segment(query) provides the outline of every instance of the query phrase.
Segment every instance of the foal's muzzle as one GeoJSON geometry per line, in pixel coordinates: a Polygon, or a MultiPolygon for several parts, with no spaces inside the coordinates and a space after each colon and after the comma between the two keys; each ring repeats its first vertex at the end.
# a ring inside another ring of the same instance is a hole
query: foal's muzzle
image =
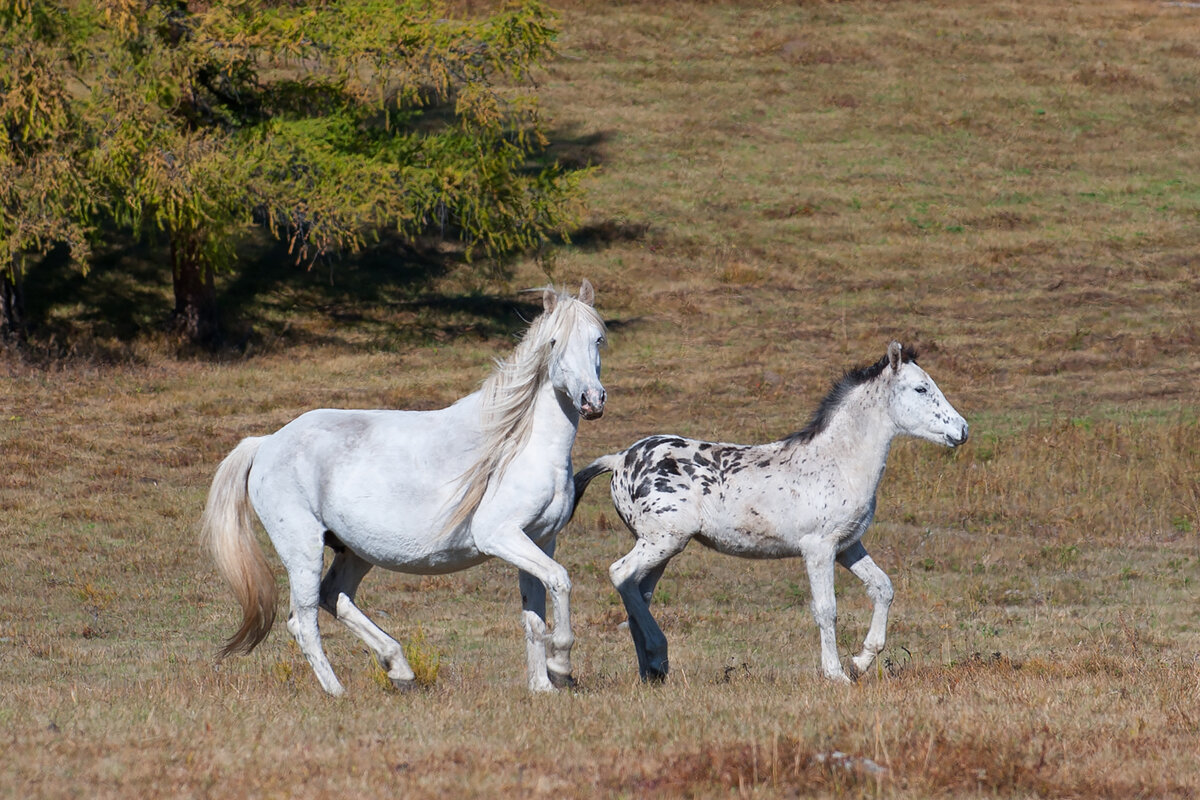
{"type": "Polygon", "coordinates": [[[589,420],[596,419],[602,416],[606,399],[606,393],[604,389],[594,390],[584,391],[580,396],[578,406],[581,416],[589,420]]]}
{"type": "Polygon", "coordinates": [[[952,434],[947,434],[947,444],[952,447],[958,447],[965,443],[968,439],[969,434],[968,425],[964,424],[958,437],[952,434]]]}

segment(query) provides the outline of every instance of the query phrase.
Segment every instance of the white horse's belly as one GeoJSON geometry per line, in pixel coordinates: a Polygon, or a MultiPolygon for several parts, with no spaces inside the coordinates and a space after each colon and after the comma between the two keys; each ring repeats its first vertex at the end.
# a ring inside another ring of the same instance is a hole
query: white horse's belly
{"type": "Polygon", "coordinates": [[[317,411],[302,416],[263,443],[250,475],[250,489],[256,511],[278,548],[297,547],[297,532],[306,530],[309,543],[328,531],[347,548],[374,565],[401,572],[424,574],[448,573],[475,566],[491,557],[478,548],[472,525],[517,522],[538,545],[553,536],[569,518],[573,497],[569,462],[554,468],[543,459],[516,458],[502,482],[504,509],[490,509],[486,497],[471,523],[443,534],[444,521],[453,513],[461,476],[469,465],[479,435],[458,420],[459,405],[433,412],[317,411]]]}

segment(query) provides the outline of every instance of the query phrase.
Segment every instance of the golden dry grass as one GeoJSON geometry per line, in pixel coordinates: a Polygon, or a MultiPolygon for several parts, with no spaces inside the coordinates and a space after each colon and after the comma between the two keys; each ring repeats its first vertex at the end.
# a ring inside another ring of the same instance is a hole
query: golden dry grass
{"type": "MultiPolygon", "coordinates": [[[[606,566],[629,545],[599,483],[590,490],[558,551],[573,578],[579,691],[546,698],[526,695],[515,576],[499,563],[439,579],[372,573],[360,594],[369,614],[436,665],[436,685],[404,696],[386,690],[368,653],[326,617],[326,647],[349,696],[328,700],[281,625],[253,656],[214,663],[211,656],[236,624],[232,601],[195,545],[195,526],[214,467],[242,435],[268,432],[312,406],[432,408],[472,390],[512,342],[481,301],[452,309],[348,296],[329,304],[295,281],[248,306],[258,328],[247,357],[178,361],[154,334],[117,341],[103,325],[63,348],[117,355],[32,365],[8,355],[0,400],[0,795],[13,796],[329,797],[354,795],[656,797],[1192,797],[1200,794],[1200,544],[1196,230],[1200,229],[1200,153],[1194,146],[1200,79],[1200,13],[1161,3],[596,3],[572,0],[563,8],[561,56],[540,79],[559,158],[595,163],[588,227],[554,259],[555,280],[592,279],[611,329],[605,418],[581,427],[578,462],[658,431],[737,441],[774,439],[799,428],[840,369],[876,359],[893,336],[920,345],[924,365],[972,424],[972,441],[955,453],[912,441],[894,447],[867,546],[897,584],[889,645],[875,671],[853,688],[822,682],[801,563],[738,561],[693,548],[671,563],[655,605],[672,646],[672,678],[664,687],[641,686],[606,566]]],[[[855,651],[871,610],[852,577],[838,576],[840,647],[855,651]]],[[[452,297],[479,289],[469,277],[436,277],[429,290],[452,297]]],[[[533,263],[518,266],[513,288],[545,282],[533,263]]],[[[64,319],[83,312],[65,303],[50,310],[64,319]]]]}

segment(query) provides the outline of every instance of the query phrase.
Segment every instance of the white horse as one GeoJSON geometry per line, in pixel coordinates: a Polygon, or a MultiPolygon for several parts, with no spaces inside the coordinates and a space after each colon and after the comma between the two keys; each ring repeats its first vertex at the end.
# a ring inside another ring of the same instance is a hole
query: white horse
{"type": "Polygon", "coordinates": [[[892,439],[901,433],[954,447],[966,442],[969,428],[928,375],[915,362],[915,355],[894,341],[876,364],[847,372],[830,390],[806,428],[782,440],[755,446],[703,442],[675,436],[651,436],[623,451],[599,458],[576,475],[576,503],[594,476],[613,471],[610,490],[617,512],[637,539],[634,548],[610,567],[610,577],[624,602],[643,680],[664,680],[668,671],[667,642],[648,607],[666,565],[692,538],[722,553],[751,558],[804,557],[811,587],[813,613],[820,631],[822,670],[831,679],[848,682],[835,646],[834,560],[859,577],[875,605],[862,653],[852,660],[855,678],[869,666],[884,645],[893,587],[859,541],[874,516],[877,492],[892,439]]]}
{"type": "Polygon", "coordinates": [[[269,436],[245,438],[225,459],[216,472],[202,520],[202,537],[243,608],[243,623],[220,654],[251,651],[269,632],[276,611],[275,581],[254,535],[253,517],[260,519],[289,576],[291,603],[288,626],[326,693],[337,696],[345,693],[320,644],[318,607],[328,611],[368,645],[397,688],[410,688],[415,678],[399,644],[353,604],[359,582],[373,566],[423,575],[459,571],[496,556],[519,568],[530,691],[548,691],[571,682],[570,652],[574,640],[569,617],[569,580],[566,570],[553,559],[556,535],[570,518],[574,503],[571,451],[580,418],[594,419],[602,415],[606,395],[599,376],[606,326],[593,308],[593,288],[585,279],[578,298],[546,288],[543,309],[509,358],[501,361],[479,391],[436,411],[360,410],[317,410],[306,413],[269,436]],[[545,618],[547,590],[554,605],[554,632],[548,634],[545,618]],[[321,578],[325,546],[335,552],[329,571],[321,578]]]}

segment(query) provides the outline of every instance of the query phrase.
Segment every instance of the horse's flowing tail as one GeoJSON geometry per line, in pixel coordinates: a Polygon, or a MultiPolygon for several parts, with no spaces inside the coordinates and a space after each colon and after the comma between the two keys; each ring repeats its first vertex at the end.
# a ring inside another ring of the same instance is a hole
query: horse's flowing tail
{"type": "Polygon", "coordinates": [[[229,584],[243,611],[243,620],[240,628],[227,642],[218,655],[222,658],[234,652],[249,653],[266,637],[274,621],[277,599],[275,579],[255,535],[254,524],[255,514],[248,497],[247,478],[255,456],[265,437],[249,437],[242,440],[218,467],[211,486],[201,524],[201,539],[215,560],[218,570],[229,584]]]}
{"type": "Polygon", "coordinates": [[[601,474],[614,471],[619,464],[623,453],[615,453],[599,457],[586,467],[575,473],[574,478],[574,501],[573,514],[592,479],[601,474]]]}

